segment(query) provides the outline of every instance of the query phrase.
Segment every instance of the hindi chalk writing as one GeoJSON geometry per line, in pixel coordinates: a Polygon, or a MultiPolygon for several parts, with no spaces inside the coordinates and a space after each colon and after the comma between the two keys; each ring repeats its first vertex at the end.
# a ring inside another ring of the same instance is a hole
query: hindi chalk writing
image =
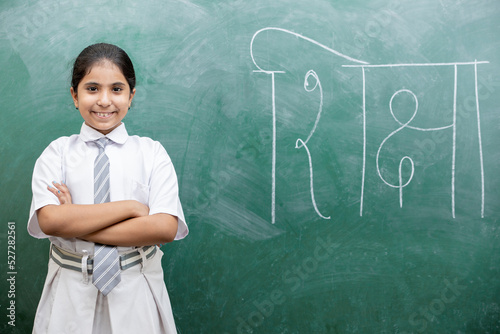
{"type": "MultiPolygon", "coordinates": [[[[350,63],[340,66],[344,68],[359,68],[361,72],[362,85],[361,89],[363,146],[362,150],[361,183],[359,213],[362,217],[365,194],[367,147],[367,130],[370,125],[367,121],[366,96],[367,74],[365,69],[376,68],[384,69],[429,67],[440,68],[451,67],[453,71],[453,84],[452,122],[443,126],[435,127],[419,127],[411,125],[419,111],[419,98],[411,89],[401,89],[394,92],[387,106],[387,110],[399,127],[386,136],[379,145],[376,155],[376,167],[378,177],[389,187],[399,189],[399,204],[402,209],[404,202],[404,196],[403,189],[409,185],[416,176],[414,160],[408,155],[400,159],[397,174],[398,183],[390,182],[383,173],[380,167],[379,158],[387,142],[404,130],[423,131],[443,131],[451,129],[452,145],[450,169],[451,173],[450,185],[451,189],[451,216],[455,219],[455,199],[457,135],[457,92],[459,67],[473,66],[475,81],[475,99],[479,161],[481,181],[481,203],[480,216],[484,217],[485,196],[484,192],[485,186],[484,166],[481,131],[477,73],[478,65],[490,63],[486,61],[455,62],[439,63],[415,63],[373,64],[350,57],[310,38],[283,28],[268,27],[259,30],[253,35],[250,45],[250,54],[253,62],[257,69],[253,72],[269,74],[271,79],[272,115],[272,127],[273,131],[272,142],[271,197],[271,224],[276,223],[276,153],[277,129],[276,82],[276,75],[285,73],[284,71],[265,69],[257,63],[254,53],[254,44],[259,35],[265,32],[275,32],[287,34],[308,42],[314,47],[318,47],[350,63]],[[400,95],[409,95],[413,101],[414,110],[409,120],[403,123],[396,115],[393,109],[393,100],[400,95]],[[409,169],[408,175],[404,175],[403,168],[409,169]]],[[[314,125],[306,140],[297,138],[295,145],[296,150],[304,148],[308,156],[311,202],[317,215],[325,220],[332,217],[323,214],[319,209],[315,197],[313,175],[314,168],[312,156],[308,142],[314,134],[320,122],[324,103],[323,90],[320,79],[315,70],[311,69],[305,74],[304,87],[306,92],[311,93],[318,90],[319,94],[319,108],[314,125]]]]}

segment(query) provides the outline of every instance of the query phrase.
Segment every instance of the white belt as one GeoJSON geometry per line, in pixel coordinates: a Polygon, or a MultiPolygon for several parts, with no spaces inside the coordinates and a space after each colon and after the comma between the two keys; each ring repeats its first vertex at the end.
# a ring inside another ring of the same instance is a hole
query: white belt
{"type": "MultiPolygon", "coordinates": [[[[63,268],[82,272],[82,258],[86,257],[87,271],[88,274],[92,274],[93,270],[93,258],[86,256],[79,255],[63,249],[51,243],[50,256],[57,264],[63,268]]],[[[141,263],[146,259],[150,259],[157,251],[157,246],[144,246],[144,247],[120,255],[120,266],[122,271],[141,263]]]]}

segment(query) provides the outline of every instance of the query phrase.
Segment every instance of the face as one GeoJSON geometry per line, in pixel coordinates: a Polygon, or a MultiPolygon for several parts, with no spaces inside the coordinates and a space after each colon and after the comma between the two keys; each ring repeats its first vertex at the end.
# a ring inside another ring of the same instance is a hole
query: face
{"type": "Polygon", "coordinates": [[[71,92],[74,101],[75,107],[79,109],[80,113],[86,124],[105,135],[120,125],[122,120],[126,115],[135,94],[135,88],[131,91],[126,79],[118,67],[109,61],[104,61],[94,65],[91,70],[80,82],[76,93],[72,87],[71,92]]]}

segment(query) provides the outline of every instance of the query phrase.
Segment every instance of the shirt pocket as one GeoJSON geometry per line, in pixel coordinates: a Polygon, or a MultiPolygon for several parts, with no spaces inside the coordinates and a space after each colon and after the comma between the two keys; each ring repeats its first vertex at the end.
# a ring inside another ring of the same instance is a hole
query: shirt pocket
{"type": "Polygon", "coordinates": [[[148,185],[146,185],[134,180],[130,180],[128,183],[127,192],[127,199],[135,200],[145,205],[149,205],[149,195],[150,189],[148,185]]]}

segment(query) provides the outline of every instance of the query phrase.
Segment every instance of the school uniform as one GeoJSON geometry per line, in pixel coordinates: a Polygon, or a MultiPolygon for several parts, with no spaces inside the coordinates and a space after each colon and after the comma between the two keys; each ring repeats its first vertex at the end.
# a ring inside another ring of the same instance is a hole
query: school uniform
{"type": "MultiPolygon", "coordinates": [[[[104,135],[83,123],[80,134],[57,139],[46,148],[35,164],[32,183],[33,195],[28,226],[29,234],[37,238],[48,238],[51,242],[51,253],[46,280],[35,318],[33,333],[93,333],[176,333],[169,297],[165,286],[161,264],[162,251],[157,247],[117,247],[122,259],[129,258],[133,260],[122,261],[121,281],[106,297],[92,284],[91,261],[94,251],[94,243],[74,238],[69,239],[49,236],[41,231],[35,211],[47,205],[59,205],[59,200],[46,189],[53,181],[65,183],[70,191],[73,204],[94,204],[94,162],[99,150],[94,142],[104,135]]],[[[105,149],[110,162],[110,201],[136,200],[148,206],[151,214],[165,213],[178,217],[178,229],[175,240],[184,239],[188,231],[178,193],[177,177],[170,158],[160,143],[149,138],[128,135],[124,123],[105,136],[110,140],[105,149]]]]}

